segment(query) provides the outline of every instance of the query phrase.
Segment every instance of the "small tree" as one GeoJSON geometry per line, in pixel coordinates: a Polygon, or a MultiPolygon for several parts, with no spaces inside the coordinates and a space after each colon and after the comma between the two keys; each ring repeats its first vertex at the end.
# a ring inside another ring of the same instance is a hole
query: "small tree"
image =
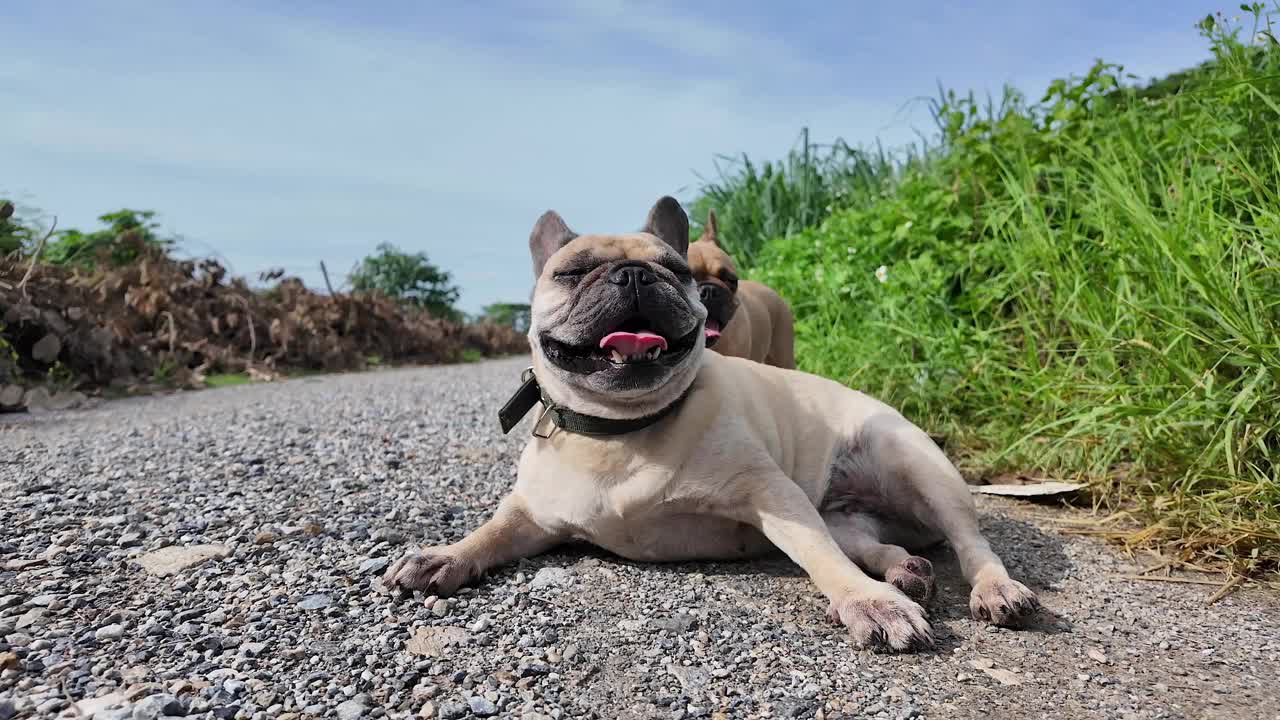
{"type": "Polygon", "coordinates": [[[376,254],[365,257],[349,277],[350,285],[357,291],[378,291],[404,304],[419,308],[437,317],[458,321],[462,315],[454,306],[461,292],[452,282],[452,275],[432,264],[426,254],[421,252],[413,254],[403,252],[390,243],[378,244],[376,254]]]}
{"type": "Polygon", "coordinates": [[[33,240],[33,231],[13,216],[16,210],[13,203],[0,198],[0,257],[23,249],[33,240]]]}
{"type": "Polygon", "coordinates": [[[57,233],[44,252],[43,259],[49,263],[61,265],[73,265],[88,269],[94,267],[100,258],[116,266],[126,265],[136,260],[147,246],[167,248],[175,244],[175,239],[161,237],[158,233],[160,223],[154,222],[155,212],[123,209],[99,216],[99,220],[108,227],[87,233],[74,229],[69,229],[57,233]]]}
{"type": "Polygon", "coordinates": [[[494,303],[483,307],[480,320],[510,327],[518,332],[524,332],[528,330],[529,325],[531,308],[529,304],[515,303],[494,303]]]}

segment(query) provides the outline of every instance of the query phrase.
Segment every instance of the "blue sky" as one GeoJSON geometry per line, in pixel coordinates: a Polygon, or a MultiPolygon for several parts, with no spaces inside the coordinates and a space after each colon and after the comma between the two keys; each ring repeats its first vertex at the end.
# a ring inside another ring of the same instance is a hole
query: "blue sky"
{"type": "Polygon", "coordinates": [[[340,277],[382,240],[427,253],[462,285],[462,308],[472,311],[493,300],[526,300],[532,280],[525,240],[540,212],[553,207],[578,231],[631,231],[660,194],[690,200],[718,154],[745,152],[762,159],[782,156],[807,124],[816,139],[898,144],[932,128],[922,98],[935,95],[937,85],[997,93],[1004,82],[1037,94],[1055,77],[1084,71],[1100,56],[1146,78],[1193,65],[1209,53],[1192,25],[1210,11],[1235,7],[1182,0],[1056,4],[985,0],[967,3],[637,2],[622,0],[535,2],[259,2],[184,3],[113,0],[9,4],[4,12],[0,55],[0,193],[59,217],[60,226],[90,229],[97,215],[122,207],[158,210],[165,229],[183,235],[187,254],[218,254],[240,275],[278,266],[320,287],[319,260],[340,277]]]}

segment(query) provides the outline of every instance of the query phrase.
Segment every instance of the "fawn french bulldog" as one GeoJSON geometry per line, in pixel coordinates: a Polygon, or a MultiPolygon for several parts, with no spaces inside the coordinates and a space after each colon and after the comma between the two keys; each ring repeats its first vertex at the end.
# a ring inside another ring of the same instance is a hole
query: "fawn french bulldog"
{"type": "Polygon", "coordinates": [[[689,245],[688,264],[698,284],[701,299],[709,312],[705,325],[706,346],[723,355],[744,358],[794,370],[794,322],[791,309],[778,293],[764,284],[748,280],[740,281],[733,260],[720,244],[716,214],[711,210],[701,238],[689,245]]]}
{"type": "Polygon", "coordinates": [[[1002,625],[1018,624],[1039,608],[1034,592],[1012,578],[980,532],[973,500],[960,474],[927,435],[888,405],[822,377],[704,351],[706,314],[689,262],[688,219],[676,200],[664,196],[652,209],[642,232],[577,236],[554,211],[540,217],[529,239],[536,282],[531,315],[532,374],[499,415],[507,432],[539,401],[544,407],[519,461],[517,481],[487,522],[458,542],[409,554],[389,567],[382,581],[388,586],[447,595],[492,568],[578,539],[639,562],[750,558],[779,548],[804,570],[830,601],[828,616],[848,627],[855,644],[904,650],[933,644],[924,608],[936,590],[932,565],[908,550],[948,540],[972,589],[969,604],[974,617],[1002,625]]]}

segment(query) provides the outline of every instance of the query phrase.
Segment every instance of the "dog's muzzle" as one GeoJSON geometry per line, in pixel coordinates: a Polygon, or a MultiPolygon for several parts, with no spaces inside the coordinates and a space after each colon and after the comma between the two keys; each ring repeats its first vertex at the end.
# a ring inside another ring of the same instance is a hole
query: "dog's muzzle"
{"type": "Polygon", "coordinates": [[[727,305],[732,300],[732,294],[725,288],[717,284],[709,282],[704,282],[699,285],[699,294],[701,302],[710,309],[713,306],[727,305]]]}

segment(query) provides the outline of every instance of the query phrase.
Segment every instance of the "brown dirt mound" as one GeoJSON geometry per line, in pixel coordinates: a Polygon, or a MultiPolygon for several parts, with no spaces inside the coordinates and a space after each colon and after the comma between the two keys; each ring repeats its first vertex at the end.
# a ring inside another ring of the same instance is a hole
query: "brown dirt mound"
{"type": "Polygon", "coordinates": [[[214,260],[174,260],[158,250],[144,250],[141,260],[121,268],[91,273],[42,264],[36,267],[25,288],[20,285],[28,265],[13,258],[0,259],[0,401],[13,399],[19,388],[55,383],[64,389],[95,390],[110,386],[129,388],[159,384],[193,387],[201,385],[206,374],[241,372],[268,377],[283,371],[337,371],[359,369],[372,363],[419,364],[459,361],[474,353],[496,356],[528,352],[527,339],[510,328],[493,325],[465,325],[443,320],[404,307],[376,292],[328,295],[311,292],[297,278],[284,278],[269,290],[252,290],[242,278],[228,278],[225,268],[214,260]]]}

